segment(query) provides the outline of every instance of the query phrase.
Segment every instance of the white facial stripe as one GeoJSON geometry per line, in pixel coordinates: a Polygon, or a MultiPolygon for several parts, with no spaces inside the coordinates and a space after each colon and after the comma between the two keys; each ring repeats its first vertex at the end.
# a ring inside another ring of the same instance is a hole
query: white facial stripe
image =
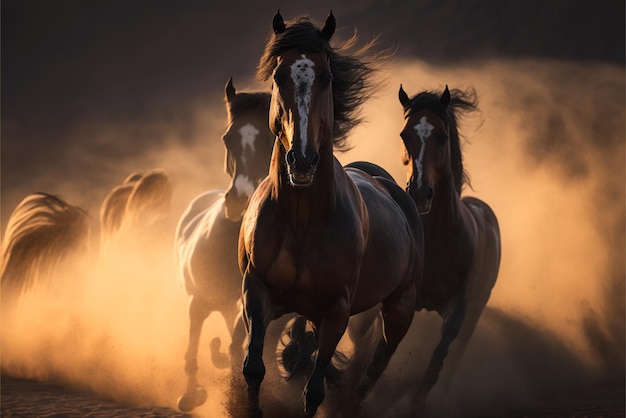
{"type": "Polygon", "coordinates": [[[239,175],[235,180],[234,187],[237,192],[238,197],[244,195],[250,197],[253,193],[255,189],[254,184],[249,180],[248,176],[243,175],[239,175]]]}
{"type": "Polygon", "coordinates": [[[291,77],[294,82],[295,88],[295,98],[297,105],[300,119],[299,126],[300,130],[301,150],[304,155],[307,143],[308,120],[311,98],[311,91],[315,76],[313,68],[315,64],[302,53],[302,58],[295,61],[291,66],[291,77]]]}
{"type": "Polygon", "coordinates": [[[426,139],[430,136],[434,126],[428,123],[426,115],[420,118],[420,123],[414,126],[414,130],[415,129],[420,139],[422,144],[419,155],[417,160],[414,161],[415,167],[418,174],[417,180],[418,188],[422,186],[423,168],[423,158],[426,145],[426,139]]]}
{"type": "Polygon", "coordinates": [[[243,162],[245,167],[247,165],[246,150],[248,146],[251,151],[251,155],[253,156],[255,152],[255,143],[256,137],[260,132],[256,127],[249,123],[248,123],[238,130],[241,136],[242,163],[243,162]]]}

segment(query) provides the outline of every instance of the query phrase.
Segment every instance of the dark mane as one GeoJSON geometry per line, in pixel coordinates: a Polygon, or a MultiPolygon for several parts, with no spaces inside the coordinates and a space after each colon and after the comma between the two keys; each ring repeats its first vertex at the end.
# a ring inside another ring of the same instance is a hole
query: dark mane
{"type": "Polygon", "coordinates": [[[407,107],[404,108],[405,117],[421,109],[428,109],[448,123],[450,132],[451,160],[452,171],[456,189],[460,196],[463,187],[467,184],[471,187],[469,175],[464,169],[461,148],[461,136],[458,130],[458,123],[465,113],[471,112],[478,109],[478,101],[476,93],[473,88],[469,88],[465,91],[454,89],[450,90],[451,99],[449,107],[447,112],[441,104],[440,99],[443,91],[425,91],[418,94],[411,98],[407,107]]]}
{"type": "Polygon", "coordinates": [[[235,118],[241,114],[257,107],[262,107],[268,110],[271,97],[271,93],[261,92],[241,92],[234,95],[231,101],[226,100],[227,106],[229,124],[235,118]]]}
{"type": "Polygon", "coordinates": [[[372,47],[376,44],[375,40],[358,49],[356,48],[357,38],[356,32],[351,38],[335,49],[330,46],[329,42],[322,39],[321,30],[312,24],[308,18],[302,17],[286,23],[287,29],[279,34],[271,34],[257,69],[257,76],[259,80],[266,81],[270,78],[277,64],[277,57],[290,49],[296,49],[302,52],[326,52],[330,59],[330,65],[333,76],[333,89],[334,111],[333,143],[336,150],[343,151],[349,149],[346,138],[349,132],[363,120],[359,111],[362,104],[373,95],[376,87],[371,79],[372,74],[377,70],[383,60],[389,55],[385,53],[370,53],[372,47]]]}

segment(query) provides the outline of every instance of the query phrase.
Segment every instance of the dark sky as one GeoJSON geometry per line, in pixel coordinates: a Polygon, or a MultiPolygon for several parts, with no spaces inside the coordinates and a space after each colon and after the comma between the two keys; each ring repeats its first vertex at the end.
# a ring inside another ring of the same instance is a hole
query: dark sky
{"type": "MultiPolygon", "coordinates": [[[[336,37],[348,38],[356,27],[364,40],[380,35],[381,46],[398,47],[398,56],[415,57],[442,64],[510,57],[534,57],[576,61],[600,61],[624,64],[624,2],[615,0],[588,2],[565,0],[465,0],[375,1],[353,0],[334,2],[324,0],[306,6],[255,1],[154,0],[1,0],[2,90],[1,94],[2,128],[2,190],[19,188],[32,173],[45,173],[49,166],[62,162],[67,149],[82,146],[71,132],[80,124],[108,125],[162,121],[185,126],[190,114],[188,104],[221,98],[225,80],[232,75],[237,80],[252,78],[269,30],[272,16],[278,7],[285,18],[307,13],[317,23],[321,23],[332,7],[339,26],[336,37]]],[[[150,142],[137,141],[129,152],[141,152],[150,142]]]]}

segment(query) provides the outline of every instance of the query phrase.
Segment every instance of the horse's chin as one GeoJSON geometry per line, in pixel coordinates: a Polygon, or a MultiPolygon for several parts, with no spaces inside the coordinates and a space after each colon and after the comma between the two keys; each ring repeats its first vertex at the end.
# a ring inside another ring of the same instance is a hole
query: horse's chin
{"type": "Polygon", "coordinates": [[[301,174],[300,173],[290,172],[289,177],[291,185],[295,187],[308,187],[313,183],[314,175],[313,173],[301,174]]]}

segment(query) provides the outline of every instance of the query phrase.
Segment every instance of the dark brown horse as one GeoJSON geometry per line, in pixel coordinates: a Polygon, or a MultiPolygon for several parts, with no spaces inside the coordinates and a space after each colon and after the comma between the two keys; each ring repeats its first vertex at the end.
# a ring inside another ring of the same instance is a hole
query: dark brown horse
{"type": "Polygon", "coordinates": [[[424,309],[437,312],[443,319],[442,334],[425,373],[420,389],[418,399],[422,405],[428,393],[437,381],[452,342],[457,339],[449,367],[452,371],[460,358],[488,301],[497,278],[501,256],[501,243],[498,222],[492,209],[483,201],[474,197],[461,197],[461,192],[468,179],[463,167],[460,138],[457,125],[462,113],[475,110],[477,105],[476,94],[472,91],[464,92],[456,89],[450,92],[447,87],[443,92],[422,92],[410,99],[400,86],[399,97],[405,113],[405,124],[400,134],[404,145],[402,161],[407,168],[407,191],[417,205],[423,223],[425,246],[424,275],[422,286],[417,296],[416,310],[424,309]]]}
{"type": "MultiPolygon", "coordinates": [[[[228,115],[228,128],[223,138],[226,151],[225,162],[225,171],[232,178],[228,190],[211,190],[200,195],[191,202],[180,219],[176,233],[176,246],[180,275],[191,298],[189,308],[190,328],[188,349],[185,358],[185,369],[188,379],[186,392],[179,398],[178,405],[181,410],[187,412],[205,402],[207,395],[206,391],[197,381],[197,357],[202,326],[205,320],[212,311],[219,311],[223,315],[232,337],[231,354],[240,361],[243,356],[242,349],[245,332],[240,316],[241,276],[237,261],[237,245],[242,216],[246,209],[251,195],[261,180],[267,176],[270,158],[275,138],[268,128],[268,117],[270,94],[262,92],[237,92],[230,78],[225,87],[225,98],[228,115]]],[[[224,359],[219,356],[220,339],[215,338],[212,343],[212,360],[217,367],[224,367],[224,359]]]]}
{"type": "Polygon", "coordinates": [[[286,24],[278,11],[273,20],[273,31],[259,65],[259,79],[266,80],[272,76],[273,86],[270,110],[270,127],[276,138],[268,178],[259,185],[244,216],[239,243],[239,262],[243,277],[244,317],[249,339],[243,371],[247,384],[251,414],[260,415],[259,390],[266,371],[262,357],[265,334],[269,322],[291,311],[307,317],[313,325],[318,348],[312,373],[304,390],[305,415],[313,417],[325,396],[324,375],[351,316],[381,303],[384,331],[361,385],[368,388],[379,378],[410,325],[414,314],[416,285],[420,284],[423,255],[421,225],[412,200],[394,182],[376,179],[361,170],[343,168],[333,153],[355,122],[354,113],[370,92],[366,87],[371,68],[357,57],[339,53],[328,45],[335,29],[335,20],[331,12],[321,30],[305,18],[286,24]]]}

